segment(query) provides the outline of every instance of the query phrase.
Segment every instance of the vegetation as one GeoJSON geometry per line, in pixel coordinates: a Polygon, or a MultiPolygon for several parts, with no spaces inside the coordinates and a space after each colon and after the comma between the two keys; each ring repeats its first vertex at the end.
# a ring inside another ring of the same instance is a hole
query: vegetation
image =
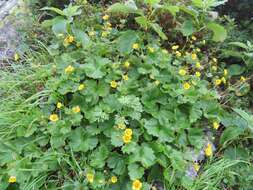
{"type": "MultiPolygon", "coordinates": [[[[49,4],[37,11],[33,27],[25,33],[30,48],[22,53],[18,52],[15,56],[12,64],[0,70],[0,138],[0,189],[23,190],[41,189],[110,190],[118,189],[131,190],[207,190],[230,189],[251,190],[253,183],[252,145],[253,131],[252,98],[252,56],[253,46],[250,38],[236,26],[235,21],[228,16],[218,16],[214,10],[227,2],[215,0],[170,1],[150,0],[127,0],[129,1],[110,2],[104,1],[99,4],[85,1],[78,1],[65,7],[49,4]],[[235,39],[234,33],[240,37],[235,39]]],[[[31,5],[42,6],[36,1],[30,1],[31,5]]]]}

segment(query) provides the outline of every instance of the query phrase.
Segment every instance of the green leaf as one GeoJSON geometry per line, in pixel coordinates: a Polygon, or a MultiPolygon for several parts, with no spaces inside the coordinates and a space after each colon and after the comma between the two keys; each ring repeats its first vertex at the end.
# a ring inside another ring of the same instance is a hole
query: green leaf
{"type": "Polygon", "coordinates": [[[86,133],[84,129],[79,127],[72,131],[69,138],[70,140],[70,145],[73,149],[73,151],[79,151],[86,152],[95,148],[98,142],[98,139],[96,137],[92,137],[87,134],[86,133]]]}
{"type": "Polygon", "coordinates": [[[116,147],[119,147],[123,145],[124,143],[122,139],[122,133],[121,132],[117,130],[118,131],[112,131],[111,134],[111,144],[116,147]]]}
{"type": "Polygon", "coordinates": [[[162,0],[144,0],[144,3],[148,4],[152,6],[159,4],[159,2],[162,0]]]}
{"type": "Polygon", "coordinates": [[[231,42],[227,44],[235,46],[242,48],[246,50],[248,49],[248,46],[246,44],[239,42],[231,42]]]}
{"type": "Polygon", "coordinates": [[[184,22],[181,29],[180,28],[181,33],[185,36],[189,36],[193,34],[196,30],[191,20],[188,20],[184,21],[184,22]]]}
{"type": "Polygon", "coordinates": [[[245,70],[245,68],[238,64],[233,64],[228,67],[228,71],[231,76],[237,76],[242,74],[245,70]]]}
{"type": "Polygon", "coordinates": [[[53,31],[55,35],[62,34],[66,34],[67,32],[67,27],[68,21],[62,17],[57,17],[53,20],[52,31],[53,31]]]}
{"type": "Polygon", "coordinates": [[[163,40],[167,40],[167,37],[162,30],[162,28],[156,23],[152,23],[150,24],[153,29],[163,40]]]}
{"type": "Polygon", "coordinates": [[[134,1],[133,0],[129,0],[127,1],[123,4],[124,3],[116,3],[110,6],[107,10],[107,12],[117,14],[124,14],[126,15],[132,13],[139,13],[140,15],[140,11],[138,11],[138,9],[134,1]]]}
{"type": "Polygon", "coordinates": [[[238,138],[239,135],[243,134],[244,130],[243,128],[232,126],[228,127],[227,127],[224,132],[223,132],[221,137],[220,140],[220,145],[221,143],[224,147],[227,142],[235,139],[238,138]]]}
{"type": "Polygon", "coordinates": [[[88,57],[86,60],[87,63],[84,66],[84,70],[87,76],[91,77],[92,78],[97,79],[101,78],[106,75],[106,67],[111,61],[109,59],[96,56],[94,57],[88,57]]]}
{"type": "Polygon", "coordinates": [[[82,13],[81,6],[73,6],[71,3],[68,7],[63,10],[65,16],[70,17],[76,16],[81,14],[82,13]]]}
{"type": "Polygon", "coordinates": [[[199,104],[193,104],[193,105],[190,110],[190,116],[189,114],[190,123],[194,123],[195,122],[199,119],[200,119],[202,115],[202,111],[198,105],[199,104]]]}
{"type": "Polygon", "coordinates": [[[213,33],[213,40],[217,42],[223,42],[227,37],[227,33],[226,29],[222,26],[216,23],[209,23],[208,22],[207,27],[210,31],[211,29],[213,33]]]}
{"type": "Polygon", "coordinates": [[[109,115],[103,110],[101,105],[97,105],[99,106],[96,106],[90,109],[85,112],[85,118],[89,120],[90,123],[98,122],[102,122],[107,120],[109,119],[109,115]]]}
{"type": "Polygon", "coordinates": [[[237,87],[236,88],[235,92],[236,96],[240,96],[238,97],[244,96],[249,93],[251,88],[249,83],[245,82],[243,84],[237,87]]]}
{"type": "Polygon", "coordinates": [[[165,10],[166,10],[174,16],[176,16],[176,12],[177,14],[180,10],[178,6],[166,5],[162,6],[162,9],[165,10]]]}
{"type": "Polygon", "coordinates": [[[115,153],[113,155],[109,155],[111,156],[109,157],[107,162],[109,167],[109,168],[113,169],[113,172],[118,175],[122,175],[124,172],[126,168],[126,166],[125,162],[124,157],[119,154],[115,153]]]}
{"type": "Polygon", "coordinates": [[[139,161],[140,162],[141,162],[144,167],[147,168],[153,165],[155,162],[156,156],[155,158],[154,152],[148,145],[144,144],[142,144],[142,146],[137,148],[134,152],[133,155],[129,156],[131,157],[129,158],[131,163],[139,161]]]}
{"type": "Polygon", "coordinates": [[[138,39],[138,34],[137,36],[136,31],[128,30],[129,31],[122,32],[120,36],[117,40],[117,44],[119,51],[123,54],[129,54],[132,50],[132,46],[138,39]]]}
{"type": "Polygon", "coordinates": [[[162,142],[172,142],[173,140],[173,134],[171,130],[168,126],[161,126],[156,119],[149,119],[151,120],[146,120],[144,124],[145,129],[146,129],[148,134],[152,135],[159,138],[162,142]]]}
{"type": "Polygon", "coordinates": [[[105,164],[106,163],[105,160],[108,156],[110,152],[109,153],[109,149],[104,145],[102,145],[94,151],[93,152],[90,157],[90,165],[93,167],[102,168],[105,164]]]}
{"type": "Polygon", "coordinates": [[[144,174],[144,168],[139,166],[138,164],[134,163],[130,164],[128,166],[128,175],[129,175],[131,180],[140,179],[141,179],[144,174]]]}
{"type": "Polygon", "coordinates": [[[129,95],[127,96],[123,96],[118,99],[118,100],[122,106],[123,107],[123,111],[124,115],[127,115],[137,120],[140,119],[141,115],[142,110],[143,111],[141,102],[140,101],[139,97],[137,97],[133,95],[129,95]]]}
{"type": "Polygon", "coordinates": [[[72,29],[72,30],[76,39],[76,41],[81,43],[82,45],[82,47],[88,47],[90,43],[90,39],[88,35],[86,33],[79,29],[73,28],[72,29]]]}
{"type": "Polygon", "coordinates": [[[43,7],[45,8],[41,8],[40,10],[47,11],[49,10],[54,12],[60,15],[65,16],[65,13],[61,10],[57,8],[53,7],[43,7]]]}
{"type": "Polygon", "coordinates": [[[253,133],[253,115],[251,115],[241,109],[236,108],[232,109],[243,118],[248,124],[249,130],[250,128],[253,133]]]}
{"type": "Polygon", "coordinates": [[[135,19],[136,21],[142,28],[147,29],[149,24],[149,23],[148,19],[144,16],[139,16],[141,17],[136,17],[135,19]]]}

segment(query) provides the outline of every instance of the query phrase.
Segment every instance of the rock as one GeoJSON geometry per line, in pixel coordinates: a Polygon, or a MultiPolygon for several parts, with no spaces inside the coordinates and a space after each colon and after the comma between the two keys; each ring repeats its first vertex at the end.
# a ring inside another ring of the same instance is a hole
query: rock
{"type": "Polygon", "coordinates": [[[8,60],[14,56],[17,47],[19,43],[20,38],[16,28],[16,22],[15,24],[7,18],[13,8],[18,5],[18,1],[16,0],[0,0],[0,18],[1,22],[0,31],[0,68],[4,65],[8,64],[8,60]]]}

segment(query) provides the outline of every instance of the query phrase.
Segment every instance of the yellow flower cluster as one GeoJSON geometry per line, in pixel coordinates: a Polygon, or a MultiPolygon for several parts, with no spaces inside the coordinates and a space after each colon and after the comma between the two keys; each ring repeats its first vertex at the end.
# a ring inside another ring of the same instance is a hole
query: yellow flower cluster
{"type": "Polygon", "coordinates": [[[124,66],[127,70],[130,66],[130,64],[127,60],[124,64],[124,66]]]}
{"type": "Polygon", "coordinates": [[[50,121],[55,122],[59,120],[59,118],[57,114],[51,114],[49,118],[50,121]]]}
{"type": "Polygon", "coordinates": [[[71,43],[74,42],[74,37],[71,35],[67,36],[64,40],[63,44],[65,45],[63,46],[67,46],[71,43]]]}
{"type": "Polygon", "coordinates": [[[123,80],[127,81],[128,79],[129,81],[129,78],[127,74],[126,74],[122,76],[123,80]]]}
{"type": "Polygon", "coordinates": [[[139,44],[138,43],[134,43],[132,46],[132,48],[136,50],[139,49],[139,44]]]}
{"type": "Polygon", "coordinates": [[[63,104],[60,102],[58,102],[56,106],[59,110],[60,109],[63,107],[63,104]]]}
{"type": "Polygon", "coordinates": [[[213,128],[217,130],[219,127],[219,123],[215,121],[214,123],[213,121],[213,128]]]}
{"type": "Polygon", "coordinates": [[[200,165],[198,163],[194,163],[193,166],[196,172],[198,172],[200,168],[200,165]]]}
{"type": "Polygon", "coordinates": [[[112,176],[111,179],[112,184],[113,183],[117,183],[118,180],[116,176],[112,176]]]}
{"type": "Polygon", "coordinates": [[[128,128],[126,129],[125,130],[122,138],[124,143],[126,143],[126,144],[131,142],[132,138],[133,131],[131,130],[133,129],[128,128]]]}
{"type": "Polygon", "coordinates": [[[80,84],[78,88],[79,91],[83,91],[81,90],[85,89],[85,84],[80,84]]]}
{"type": "Polygon", "coordinates": [[[213,152],[211,143],[208,143],[204,151],[206,156],[208,157],[212,156],[213,152]]]}
{"type": "Polygon", "coordinates": [[[154,53],[155,50],[153,49],[155,48],[149,47],[148,48],[148,49],[150,53],[154,53]]]}
{"type": "Polygon", "coordinates": [[[109,15],[105,15],[101,18],[104,20],[108,20],[110,18],[109,15]]]}
{"type": "Polygon", "coordinates": [[[18,180],[16,180],[16,176],[10,176],[8,180],[9,183],[14,183],[18,180]]]}
{"type": "Polygon", "coordinates": [[[91,183],[93,183],[94,179],[94,174],[92,173],[87,173],[86,177],[88,182],[91,183]]]}
{"type": "Polygon", "coordinates": [[[114,80],[110,82],[111,87],[113,88],[117,88],[118,84],[119,83],[114,80]]]}
{"type": "Polygon", "coordinates": [[[132,190],[141,190],[142,186],[142,185],[141,181],[137,179],[138,180],[134,180],[132,184],[132,190]]]}
{"type": "Polygon", "coordinates": [[[185,69],[180,69],[178,73],[180,74],[178,75],[185,76],[187,72],[185,69]]]}
{"type": "Polygon", "coordinates": [[[73,66],[69,65],[69,66],[65,68],[65,72],[66,74],[70,74],[74,72],[74,70],[75,70],[73,66]]]}
{"type": "Polygon", "coordinates": [[[72,112],[75,113],[79,113],[80,111],[80,107],[78,106],[76,106],[72,108],[72,112]]]}
{"type": "Polygon", "coordinates": [[[183,87],[186,91],[187,90],[191,88],[191,84],[189,82],[185,82],[183,85],[183,87]]]}

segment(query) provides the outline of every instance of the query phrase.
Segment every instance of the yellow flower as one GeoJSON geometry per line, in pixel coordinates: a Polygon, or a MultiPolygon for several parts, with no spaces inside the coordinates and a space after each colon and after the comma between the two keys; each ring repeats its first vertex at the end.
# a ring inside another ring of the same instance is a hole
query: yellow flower
{"type": "Polygon", "coordinates": [[[220,79],[216,79],[215,81],[215,85],[218,86],[221,84],[222,80],[220,79]]]}
{"type": "Polygon", "coordinates": [[[213,71],[217,71],[217,66],[212,66],[212,69],[213,71]]]}
{"type": "Polygon", "coordinates": [[[187,72],[186,71],[185,69],[180,69],[178,73],[182,76],[185,76],[187,72]]]}
{"type": "Polygon", "coordinates": [[[74,41],[74,37],[70,35],[68,36],[64,39],[64,43],[66,44],[71,43],[74,41]]]}
{"type": "Polygon", "coordinates": [[[102,37],[107,37],[108,36],[108,32],[107,31],[103,31],[102,33],[102,37]]]}
{"type": "Polygon", "coordinates": [[[155,48],[149,47],[148,48],[149,52],[154,53],[155,50],[153,49],[155,48]]]}
{"type": "Polygon", "coordinates": [[[126,68],[129,68],[130,64],[127,60],[124,64],[125,69],[126,68]]]}
{"type": "Polygon", "coordinates": [[[86,177],[88,181],[88,182],[93,183],[94,179],[94,174],[90,173],[87,173],[86,177]]]}
{"type": "Polygon", "coordinates": [[[242,76],[240,77],[240,81],[245,82],[246,80],[246,78],[242,76]]]}
{"type": "Polygon", "coordinates": [[[15,183],[16,181],[16,176],[10,176],[8,180],[9,183],[15,183]]]}
{"type": "Polygon", "coordinates": [[[193,36],[190,38],[194,41],[196,41],[198,39],[194,36],[193,36]]]}
{"type": "Polygon", "coordinates": [[[187,82],[186,82],[183,84],[183,88],[186,90],[190,89],[191,85],[187,82]]]}
{"type": "Polygon", "coordinates": [[[213,128],[217,130],[219,127],[219,123],[217,122],[213,122],[213,128]]]}
{"type": "Polygon", "coordinates": [[[49,121],[55,122],[59,120],[59,118],[57,114],[51,114],[49,118],[51,120],[49,121]]]}
{"type": "Polygon", "coordinates": [[[132,136],[133,132],[132,133],[132,129],[129,128],[125,129],[124,134],[124,135],[128,136],[132,136]]]}
{"type": "Polygon", "coordinates": [[[126,127],[127,126],[123,123],[119,123],[118,126],[119,129],[125,129],[126,127]]]}
{"type": "Polygon", "coordinates": [[[207,146],[204,151],[205,151],[205,155],[208,157],[210,157],[212,154],[212,146],[209,142],[207,145],[207,146]]]}
{"type": "Polygon", "coordinates": [[[174,45],[173,47],[172,45],[172,50],[177,50],[179,47],[179,45],[174,45]]]}
{"type": "Polygon", "coordinates": [[[79,113],[80,111],[80,107],[78,106],[76,106],[72,108],[72,112],[75,113],[79,113]]]}
{"type": "Polygon", "coordinates": [[[19,59],[19,55],[16,53],[15,52],[14,59],[16,61],[20,60],[19,59]]]}
{"type": "Polygon", "coordinates": [[[226,69],[224,69],[224,76],[227,76],[228,74],[228,70],[226,69]]]}
{"type": "Polygon", "coordinates": [[[176,55],[177,57],[181,57],[182,56],[181,52],[177,51],[176,50],[176,55]]]}
{"type": "Polygon", "coordinates": [[[117,183],[118,180],[116,176],[112,176],[111,179],[112,184],[113,183],[117,183]]]}
{"type": "Polygon", "coordinates": [[[69,66],[65,68],[65,73],[68,74],[72,74],[70,73],[74,72],[74,67],[70,65],[69,66]]]}
{"type": "Polygon", "coordinates": [[[222,77],[221,80],[224,84],[226,84],[226,80],[225,77],[222,77]]]}
{"type": "Polygon", "coordinates": [[[108,20],[109,19],[109,15],[105,15],[101,18],[104,20],[108,20]]]}
{"type": "Polygon", "coordinates": [[[194,53],[192,53],[191,56],[192,60],[196,60],[197,59],[197,55],[194,53]]]}
{"type": "Polygon", "coordinates": [[[155,82],[155,86],[156,84],[158,86],[160,83],[159,79],[158,81],[157,79],[155,82]]]}
{"type": "Polygon", "coordinates": [[[142,186],[142,184],[140,180],[134,180],[132,184],[132,190],[141,190],[142,186]]]}
{"type": "Polygon", "coordinates": [[[196,63],[196,68],[199,69],[201,68],[201,63],[199,62],[196,63]]]}
{"type": "Polygon", "coordinates": [[[118,84],[115,80],[114,80],[110,82],[111,87],[113,88],[117,88],[118,84]]]}
{"type": "Polygon", "coordinates": [[[199,48],[196,49],[197,52],[201,52],[201,49],[199,48]]]}
{"type": "Polygon", "coordinates": [[[124,134],[122,138],[124,143],[126,143],[126,144],[131,142],[132,136],[129,136],[124,134]]]}
{"type": "Polygon", "coordinates": [[[212,60],[216,63],[217,63],[217,58],[213,58],[212,60]]]}
{"type": "Polygon", "coordinates": [[[200,165],[198,163],[194,163],[193,166],[196,172],[198,172],[200,168],[200,165]]]}
{"type": "Polygon", "coordinates": [[[132,46],[133,49],[139,49],[139,44],[138,43],[134,43],[132,46]]]}
{"type": "Polygon", "coordinates": [[[84,84],[80,84],[78,88],[79,91],[83,90],[85,87],[85,85],[84,84]]]}
{"type": "Polygon", "coordinates": [[[106,22],[105,25],[107,27],[111,27],[113,25],[109,22],[106,22]]]}
{"type": "Polygon", "coordinates": [[[201,73],[197,71],[196,73],[195,71],[195,75],[198,77],[202,76],[201,75],[201,73]]]}
{"type": "Polygon", "coordinates": [[[91,31],[87,34],[90,36],[95,36],[96,33],[93,31],[91,31]]]}
{"type": "Polygon", "coordinates": [[[57,103],[57,108],[59,109],[63,107],[63,104],[60,102],[57,103]]]}
{"type": "Polygon", "coordinates": [[[127,81],[129,78],[127,74],[122,76],[123,80],[127,81]]]}

